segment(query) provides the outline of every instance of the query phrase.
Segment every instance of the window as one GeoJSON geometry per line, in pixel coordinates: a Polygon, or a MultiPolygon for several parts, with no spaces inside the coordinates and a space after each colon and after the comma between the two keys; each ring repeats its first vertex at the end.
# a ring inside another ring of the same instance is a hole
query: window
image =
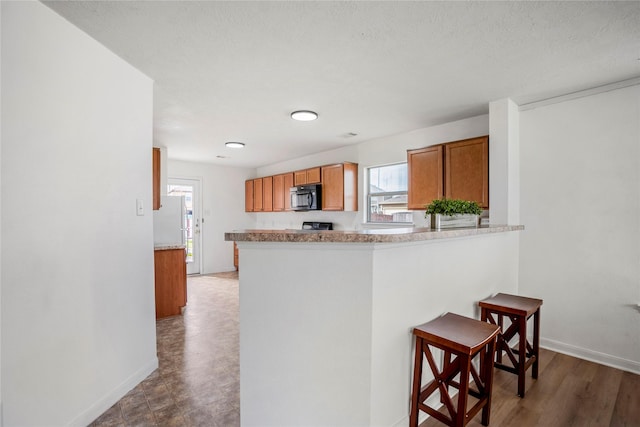
{"type": "Polygon", "coordinates": [[[390,165],[368,168],[367,174],[369,189],[367,195],[367,200],[369,208],[367,214],[367,222],[376,223],[411,223],[413,220],[413,213],[407,209],[407,164],[403,163],[390,165]]]}

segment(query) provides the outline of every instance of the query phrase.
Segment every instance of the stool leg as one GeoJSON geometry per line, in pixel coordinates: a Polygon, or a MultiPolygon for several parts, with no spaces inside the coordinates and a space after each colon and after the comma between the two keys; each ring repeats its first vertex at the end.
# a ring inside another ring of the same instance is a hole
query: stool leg
{"type": "Polygon", "coordinates": [[[502,334],[504,330],[503,327],[503,315],[501,314],[497,314],[498,320],[498,325],[500,329],[499,336],[498,341],[499,339],[499,344],[497,348],[496,359],[497,363],[502,363],[502,345],[508,345],[508,343],[506,343],[500,338],[502,338],[502,334]]]}
{"type": "Polygon", "coordinates": [[[458,402],[455,423],[455,427],[464,427],[466,420],[466,410],[468,397],[470,374],[470,369],[471,357],[465,354],[458,356],[460,360],[460,387],[458,393],[458,402]]]}
{"type": "MultiPolygon", "coordinates": [[[[492,394],[493,372],[493,361],[496,348],[496,338],[487,345],[485,356],[481,358],[481,369],[483,373],[482,376],[485,386],[485,392],[487,395],[487,401],[482,411],[482,423],[484,426],[488,426],[490,421],[490,415],[492,394]]],[[[484,349],[480,355],[484,356],[484,349]]]]}
{"type": "MultiPolygon", "coordinates": [[[[444,352],[443,363],[442,372],[446,371],[451,362],[451,352],[445,350],[444,352]]],[[[441,393],[440,402],[444,404],[445,402],[445,398],[443,393],[441,393]]],[[[445,382],[444,386],[446,387],[448,393],[449,389],[449,382],[445,382]]]]}
{"type": "Polygon", "coordinates": [[[539,341],[540,319],[540,309],[538,308],[534,314],[533,337],[533,352],[535,360],[532,366],[532,378],[537,379],[538,377],[539,352],[539,341]]]}
{"type": "Polygon", "coordinates": [[[422,352],[423,340],[417,336],[416,338],[415,356],[414,369],[413,384],[411,402],[410,423],[410,427],[417,427],[418,423],[419,403],[422,373],[422,360],[423,362],[422,352]]]}
{"type": "Polygon", "coordinates": [[[525,382],[526,376],[525,372],[526,360],[526,346],[527,338],[526,331],[527,321],[526,316],[519,316],[517,321],[518,323],[518,331],[519,335],[518,348],[518,364],[517,368],[518,374],[518,394],[520,397],[524,397],[525,391],[525,382]]]}

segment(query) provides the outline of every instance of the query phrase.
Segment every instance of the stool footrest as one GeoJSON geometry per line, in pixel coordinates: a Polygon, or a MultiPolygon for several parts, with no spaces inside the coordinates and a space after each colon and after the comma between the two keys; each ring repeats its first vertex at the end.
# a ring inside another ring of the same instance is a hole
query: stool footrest
{"type": "MultiPolygon", "coordinates": [[[[472,386],[469,386],[468,393],[469,394],[479,399],[483,397],[481,391],[470,388],[472,386]]],[[[450,381],[447,385],[456,389],[460,390],[460,383],[456,381],[450,381]]]]}
{"type": "MultiPolygon", "coordinates": [[[[497,362],[494,362],[494,367],[502,370],[517,374],[518,372],[517,368],[497,362]]],[[[529,367],[535,363],[537,359],[533,354],[530,358],[528,358],[524,364],[525,368],[524,367],[525,372],[529,367]]]]}
{"type": "Polygon", "coordinates": [[[447,425],[452,425],[453,421],[453,420],[448,417],[444,414],[438,411],[437,411],[429,406],[421,403],[418,407],[422,411],[444,423],[447,425]]]}
{"type": "Polygon", "coordinates": [[[511,366],[502,364],[497,362],[495,362],[494,365],[495,368],[509,372],[514,374],[518,374],[518,370],[515,368],[511,366]]]}

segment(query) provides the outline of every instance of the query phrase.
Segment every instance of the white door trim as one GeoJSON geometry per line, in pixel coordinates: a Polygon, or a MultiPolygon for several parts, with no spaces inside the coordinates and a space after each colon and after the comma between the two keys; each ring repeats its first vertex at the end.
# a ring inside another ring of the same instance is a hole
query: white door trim
{"type": "Polygon", "coordinates": [[[198,202],[195,208],[197,216],[200,220],[200,225],[199,223],[200,230],[199,237],[196,242],[199,256],[198,263],[198,267],[199,274],[203,274],[203,260],[204,258],[202,249],[203,245],[203,238],[204,234],[202,230],[203,230],[204,226],[202,213],[203,213],[202,207],[203,203],[202,194],[202,182],[203,180],[201,176],[192,176],[176,175],[172,175],[167,177],[167,185],[170,185],[170,180],[180,180],[197,181],[197,192],[198,202]]]}

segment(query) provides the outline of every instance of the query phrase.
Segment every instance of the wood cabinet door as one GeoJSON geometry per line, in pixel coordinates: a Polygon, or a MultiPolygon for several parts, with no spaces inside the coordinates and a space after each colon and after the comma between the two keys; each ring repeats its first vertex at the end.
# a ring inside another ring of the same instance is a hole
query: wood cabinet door
{"type": "Polygon", "coordinates": [[[300,170],[302,171],[298,171],[294,172],[294,184],[295,186],[304,185],[307,183],[307,177],[306,170],[300,170]]]}
{"type": "Polygon", "coordinates": [[[344,193],[343,200],[344,198],[343,209],[345,211],[358,211],[358,164],[354,163],[344,163],[343,168],[343,189],[344,193]]]}
{"type": "Polygon", "coordinates": [[[254,212],[259,212],[263,211],[263,178],[253,179],[254,187],[254,212]]]}
{"type": "Polygon", "coordinates": [[[409,182],[408,183],[408,209],[415,209],[420,210],[425,209],[428,204],[435,199],[442,198],[444,194],[443,189],[444,184],[443,169],[443,145],[437,145],[420,149],[412,150],[407,150],[407,162],[409,182]]]}
{"type": "Polygon", "coordinates": [[[263,207],[262,211],[269,212],[273,211],[273,177],[262,177],[263,193],[263,207]]]}
{"type": "Polygon", "coordinates": [[[489,168],[488,135],[452,143],[445,144],[444,164],[445,178],[445,197],[450,198],[475,201],[484,209],[489,208],[489,168]]]}
{"type": "Polygon", "coordinates": [[[186,291],[186,272],[185,253],[184,249],[172,249],[168,250],[154,250],[155,293],[156,318],[161,318],[169,316],[181,314],[181,308],[185,306],[187,298],[186,291]]]}
{"type": "Polygon", "coordinates": [[[152,148],[152,176],[153,194],[152,209],[156,210],[160,209],[161,205],[160,190],[161,181],[160,177],[161,161],[161,153],[159,148],[152,148]]]}
{"type": "Polygon", "coordinates": [[[284,211],[291,211],[291,205],[290,188],[294,186],[294,173],[288,173],[283,175],[284,200],[284,211]]]}
{"type": "Polygon", "coordinates": [[[317,184],[321,183],[321,168],[319,167],[314,167],[316,168],[311,168],[306,170],[306,184],[317,184]]]}
{"type": "Polygon", "coordinates": [[[322,210],[344,210],[344,169],[342,164],[338,164],[336,165],[326,166],[322,167],[322,210]]]}
{"type": "MultiPolygon", "coordinates": [[[[273,177],[273,211],[275,212],[284,211],[285,207],[285,198],[284,179],[284,175],[280,174],[273,177]]],[[[288,188],[287,191],[288,194],[288,188]]]]}
{"type": "Polygon", "coordinates": [[[249,180],[245,181],[245,212],[253,212],[254,210],[254,180],[249,180]]]}
{"type": "Polygon", "coordinates": [[[233,246],[234,248],[234,266],[237,272],[239,269],[239,253],[238,249],[237,244],[235,241],[233,246]]]}

